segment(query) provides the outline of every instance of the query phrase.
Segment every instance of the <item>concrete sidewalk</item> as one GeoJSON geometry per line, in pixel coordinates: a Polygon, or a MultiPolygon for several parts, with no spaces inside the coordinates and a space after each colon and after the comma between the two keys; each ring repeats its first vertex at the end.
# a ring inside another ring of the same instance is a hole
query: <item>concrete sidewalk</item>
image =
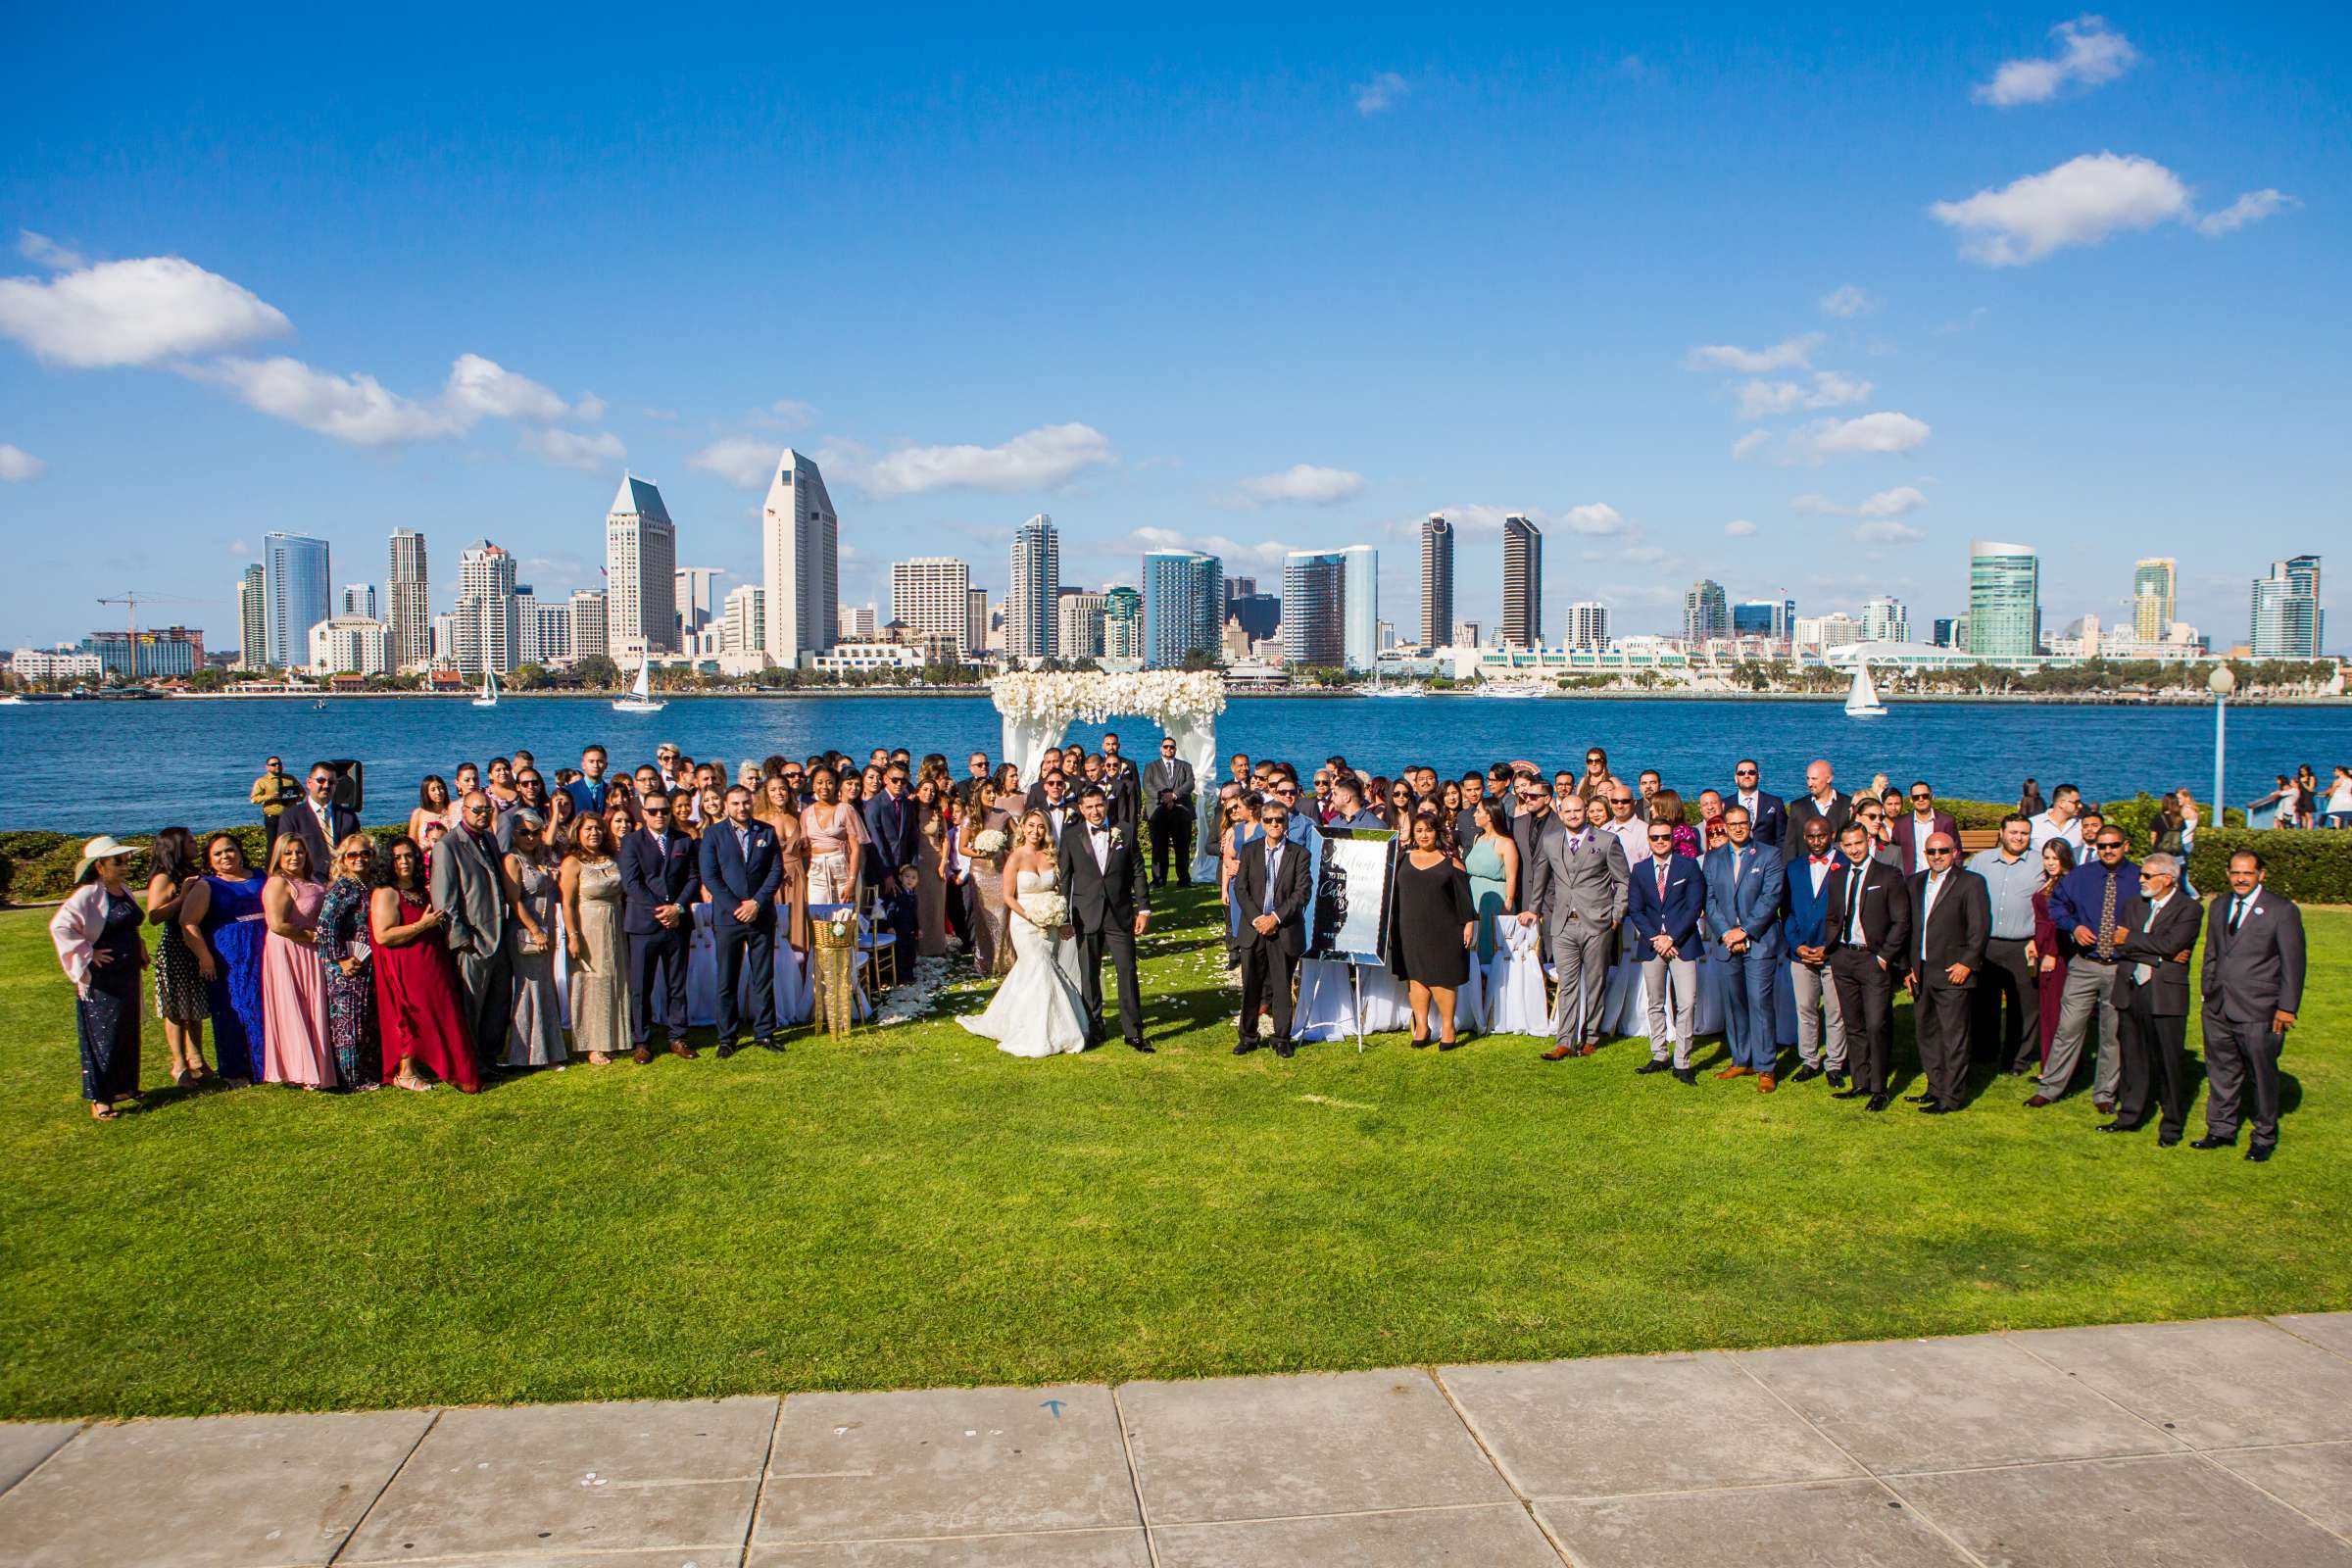
{"type": "Polygon", "coordinates": [[[1888,1568],[1955,1564],[2352,1566],[2352,1312],[1768,1350],[1189,1382],[136,1422],[0,1426],[0,1564],[249,1568],[298,1564],[623,1568],[985,1564],[1047,1568],[1189,1568],[1193,1565],[1419,1564],[1888,1568]]]}

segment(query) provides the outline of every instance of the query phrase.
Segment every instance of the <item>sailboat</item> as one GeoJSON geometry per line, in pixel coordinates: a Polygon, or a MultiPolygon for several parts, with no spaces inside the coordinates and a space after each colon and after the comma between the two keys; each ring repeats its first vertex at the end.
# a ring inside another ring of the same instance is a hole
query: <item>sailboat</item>
{"type": "Polygon", "coordinates": [[[653,699],[650,690],[650,661],[642,663],[629,696],[612,703],[612,710],[617,712],[644,713],[660,711],[665,706],[662,702],[653,699]]]}
{"type": "Polygon", "coordinates": [[[1857,660],[1854,679],[1844,706],[1846,716],[1854,718],[1869,718],[1885,716],[1888,710],[1879,698],[1865,661],[1857,660]]]}
{"type": "Polygon", "coordinates": [[[478,708],[492,708],[497,707],[500,689],[495,672],[486,668],[481,692],[472,702],[472,706],[478,708]]]}

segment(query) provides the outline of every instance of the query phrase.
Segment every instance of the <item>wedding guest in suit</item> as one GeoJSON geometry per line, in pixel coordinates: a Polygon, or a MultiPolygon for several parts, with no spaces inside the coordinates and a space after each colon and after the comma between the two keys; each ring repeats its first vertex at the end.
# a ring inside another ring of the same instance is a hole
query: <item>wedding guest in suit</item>
{"type": "Polygon", "coordinates": [[[2085,822],[2094,857],[2068,873],[2048,902],[2052,919],[2075,944],[2063,987],[2057,1030],[2038,1085],[2037,1096],[2053,1102],[2065,1095],[2095,1014],[2100,1032],[2095,1063],[2093,1105],[2112,1116],[2121,1083],[2120,1017],[2115,981],[2119,960],[2109,935],[2122,909],[2139,895],[2139,867],[2128,858],[2124,832],[2086,814],[2085,822]]]}
{"type": "Polygon", "coordinates": [[[1909,790],[1910,810],[1894,817],[1892,829],[1893,842],[1901,858],[1901,868],[1908,877],[1928,869],[1926,850],[1929,840],[1937,833],[1947,835],[1957,846],[1959,830],[1955,818],[1935,806],[1932,788],[1924,780],[1914,781],[1909,790]]]}
{"type": "Polygon", "coordinates": [[[1848,864],[1833,882],[1825,923],[1830,942],[1830,966],[1838,987],[1840,1015],[1853,1073],[1852,1083],[1833,1098],[1865,1098],[1869,1111],[1884,1111],[1888,1103],[1892,1026],[1892,980],[1907,957],[1910,924],[1908,892],[1896,870],[1874,857],[1870,830],[1858,819],[1849,822],[1840,838],[1840,855],[1848,864]]]}
{"type": "Polygon", "coordinates": [[[1654,819],[1645,829],[1648,855],[1629,875],[1628,914],[1642,957],[1651,1058],[1636,1071],[1650,1074],[1668,1068],[1671,1040],[1671,1071],[1686,1086],[1696,1083],[1690,1059],[1698,986],[1699,929],[1707,893],[1700,863],[1676,849],[1676,826],[1654,819]],[[1669,1004],[1673,1006],[1673,1024],[1669,1028],[1669,1004]]]}
{"type": "Polygon", "coordinates": [[[2212,901],[2201,979],[2201,1018],[2208,1088],[2205,1136],[2190,1146],[2203,1151],[2234,1145],[2244,1098],[2251,1090],[2252,1129],[2246,1159],[2268,1161],[2278,1142],[2279,1107],[2278,1064],[2286,1033],[2297,1022],[2306,972],[2306,948],[2300,911],[2294,904],[2265,888],[2266,865],[2260,854],[2246,849],[2231,856],[2228,876],[2230,891],[2212,901]]]}
{"type": "Polygon", "coordinates": [[[307,853],[305,879],[321,885],[332,876],[333,847],[360,828],[358,813],[333,802],[336,774],[333,767],[322,761],[314,763],[307,778],[307,793],[300,803],[288,807],[280,822],[279,833],[294,832],[301,836],[307,853]]]}
{"type": "Polygon", "coordinates": [[[1787,807],[1788,829],[1783,851],[1805,842],[1802,833],[1806,821],[1819,819],[1828,825],[1831,846],[1837,845],[1845,822],[1851,817],[1851,802],[1836,789],[1834,768],[1826,759],[1817,759],[1808,764],[1806,772],[1806,793],[1787,807]]]}
{"type": "Polygon", "coordinates": [[[1740,760],[1735,768],[1735,790],[1726,807],[1736,804],[1749,812],[1752,842],[1782,852],[1788,817],[1782,798],[1760,789],[1760,765],[1751,758],[1740,760]]]}
{"type": "Polygon", "coordinates": [[[1476,936],[1476,913],[1464,868],[1444,849],[1439,818],[1425,812],[1410,823],[1411,846],[1396,863],[1396,883],[1392,910],[1392,971],[1406,982],[1412,1045],[1426,1047],[1433,1006],[1439,1020],[1439,1046],[1443,1052],[1456,1047],[1455,994],[1468,978],[1468,951],[1476,936]]]}
{"type": "Polygon", "coordinates": [[[724,820],[707,828],[701,840],[699,876],[710,902],[717,956],[717,1056],[723,1061],[741,1049],[741,1020],[738,1014],[738,986],[748,960],[752,1006],[751,1032],[754,1044],[779,1052],[774,987],[774,946],[777,918],[775,896],[782,880],[781,854],[773,827],[753,817],[751,791],[737,785],[724,794],[724,820]]]}
{"type": "Polygon", "coordinates": [[[1030,792],[1030,809],[1038,810],[1046,816],[1054,837],[1053,841],[1057,845],[1070,824],[1077,819],[1076,802],[1068,795],[1066,779],[1058,769],[1050,769],[1041,775],[1036,789],[1030,792]]]}
{"type": "Polygon", "coordinates": [[[1519,918],[1524,925],[1542,920],[1558,980],[1557,1040],[1543,1055],[1547,1061],[1592,1054],[1597,1050],[1606,985],[1628,901],[1626,859],[1618,838],[1588,823],[1586,800],[1572,790],[1554,798],[1554,817],[1537,837],[1534,858],[1522,872],[1527,893],[1519,918]]]}
{"type": "Polygon", "coordinates": [[[1080,951],[1080,978],[1091,1041],[1104,1036],[1100,969],[1106,951],[1115,968],[1121,1035],[1139,1053],[1152,1052],[1143,1033],[1136,943],[1145,934],[1151,914],[1149,881],[1132,830],[1109,821],[1109,799],[1099,785],[1090,785],[1078,796],[1080,819],[1065,830],[1058,844],[1058,871],[1080,951]]]}
{"type": "Polygon", "coordinates": [[[1155,882],[1163,886],[1169,882],[1172,859],[1174,880],[1180,885],[1189,885],[1195,827],[1196,781],[1193,767],[1179,757],[1173,737],[1162,737],[1158,759],[1146,766],[1141,779],[1145,799],[1152,803],[1150,820],[1153,846],[1153,872],[1155,882]]]}
{"type": "Polygon", "coordinates": [[[1938,832],[1929,837],[1924,849],[1928,868],[1909,879],[1913,935],[1907,983],[1914,998],[1916,1042],[1928,1084],[1925,1094],[1910,1098],[1927,1114],[1948,1113],[1962,1107],[1966,1098],[1969,1012],[1990,930],[1989,899],[1984,879],[1957,864],[1957,836],[1938,832]]]}
{"type": "Polygon", "coordinates": [[[1702,859],[1707,889],[1706,923],[1710,952],[1731,968],[1730,983],[1725,987],[1726,1040],[1734,1060],[1718,1077],[1757,1076],[1759,1093],[1771,1093],[1775,1087],[1774,997],[1783,950],[1780,911],[1785,880],[1780,856],[1773,848],[1755,843],[1748,810],[1735,804],[1726,808],[1722,816],[1725,842],[1702,859]]]}
{"type": "Polygon", "coordinates": [[[512,1002],[512,975],[505,938],[510,913],[505,898],[490,796],[474,790],[461,800],[462,825],[447,835],[432,858],[429,880],[434,907],[446,914],[445,936],[458,964],[466,1005],[467,1029],[484,1067],[498,1067],[504,1054],[512,1002]]]}
{"type": "Polygon", "coordinates": [[[1980,983],[1975,987],[1971,1036],[1977,1050],[1989,1054],[1998,1069],[2016,1076],[2038,1066],[2040,1060],[2038,976],[2032,956],[2035,923],[2034,898],[2043,881],[2040,858],[2030,851],[2031,818],[2023,812],[2012,812],[2001,821],[2000,843],[1970,858],[1967,868],[1985,882],[1990,903],[1990,930],[1980,983]]]}
{"type": "Polygon", "coordinates": [[[1795,1002],[1799,1065],[1790,1081],[1803,1082],[1827,1072],[1832,1090],[1844,1087],[1847,1049],[1835,982],[1829,973],[1827,917],[1830,887],[1845,863],[1833,848],[1831,822],[1826,814],[1805,814],[1799,822],[1792,813],[1792,826],[1803,852],[1787,865],[1787,942],[1789,955],[1788,970],[1795,1002]]]}
{"type": "Polygon", "coordinates": [[[1307,852],[1288,841],[1289,808],[1281,800],[1268,798],[1258,808],[1259,838],[1241,847],[1231,897],[1244,917],[1239,936],[1242,975],[1241,1036],[1233,1054],[1243,1055],[1258,1048],[1256,1028],[1261,1003],[1271,1012],[1276,1054],[1287,1059],[1296,1053],[1292,1037],[1292,986],[1298,964],[1305,950],[1304,913],[1310,895],[1307,852]]]}
{"type": "Polygon", "coordinates": [[[2194,1084],[2184,1043],[2188,1002],[2188,962],[2201,925],[2202,910],[2180,886],[2180,862],[2171,854],[2155,853],[2141,863],[2138,895],[2122,906],[2108,934],[2118,959],[2113,984],[2123,1024],[2121,1083],[2115,1117],[2095,1130],[2110,1133],[2131,1132],[2145,1124],[2151,1092],[2161,1102],[2159,1146],[2171,1147],[2180,1140],[2194,1084]]]}
{"type": "Polygon", "coordinates": [[[658,786],[646,802],[646,826],[622,839],[618,855],[624,896],[623,929],[628,945],[629,1005],[633,1028],[633,1057],[640,1065],[651,1061],[657,1013],[666,1031],[671,1054],[690,1059],[699,1054],[687,1042],[686,973],[693,929],[691,907],[700,893],[697,847],[691,836],[673,826],[669,796],[658,786]]]}

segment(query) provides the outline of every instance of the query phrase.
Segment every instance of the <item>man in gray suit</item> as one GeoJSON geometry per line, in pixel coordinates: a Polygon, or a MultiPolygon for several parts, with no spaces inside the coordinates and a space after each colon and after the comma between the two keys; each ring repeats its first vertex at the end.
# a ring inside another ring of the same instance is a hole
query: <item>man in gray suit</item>
{"type": "Polygon", "coordinates": [[[1143,808],[1152,831],[1155,884],[1164,886],[1171,880],[1171,861],[1175,881],[1189,886],[1196,807],[1195,773],[1191,764],[1178,757],[1174,738],[1162,737],[1158,758],[1144,767],[1142,774],[1143,808]]]}
{"type": "Polygon", "coordinates": [[[2286,1031],[2295,1023],[2305,977],[2305,940],[2298,906],[2264,888],[2265,862],[2254,851],[2238,851],[2230,859],[2228,876],[2231,891],[2213,900],[2206,928],[2201,1015],[2208,1092],[2206,1136],[2190,1144],[2191,1149],[2211,1150],[2234,1145],[2244,1086],[2251,1081],[2254,1105],[2247,1160],[2269,1160],[2277,1143],[2279,1108],[2278,1063],[2286,1031]]]}
{"type": "Polygon", "coordinates": [[[467,1021],[481,1065],[490,1066],[503,1059],[511,1005],[512,972],[505,941],[507,910],[490,797],[477,790],[462,798],[460,828],[444,836],[431,858],[429,885],[432,906],[447,916],[446,940],[457,960],[467,1021]]]}
{"type": "Polygon", "coordinates": [[[1532,869],[1522,869],[1528,890],[1519,918],[1528,925],[1541,915],[1558,978],[1557,1044],[1542,1054],[1547,1061],[1592,1054],[1597,1048],[1607,977],[1628,902],[1628,867],[1622,844],[1615,835],[1588,824],[1586,800],[1571,791],[1555,798],[1555,817],[1536,838],[1532,869]]]}

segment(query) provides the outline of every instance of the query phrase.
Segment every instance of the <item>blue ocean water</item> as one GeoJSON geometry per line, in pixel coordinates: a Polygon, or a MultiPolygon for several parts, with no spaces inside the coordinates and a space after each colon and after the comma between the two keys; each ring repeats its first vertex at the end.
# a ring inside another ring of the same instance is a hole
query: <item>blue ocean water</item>
{"type": "MultiPolygon", "coordinates": [[[[0,771],[0,827],[145,834],[173,821],[203,828],[249,818],[248,788],[270,754],[298,773],[317,758],[358,757],[367,762],[368,821],[404,817],[422,775],[525,747],[545,769],[575,764],[582,746],[602,741],[620,764],[650,760],[657,742],[673,741],[694,759],[737,760],[836,747],[860,758],[876,744],[948,754],[959,777],[969,750],[1001,754],[1001,724],[985,698],[699,698],[675,700],[658,715],[619,715],[605,699],[511,698],[492,710],[446,699],[251,700],[49,703],[0,710],[0,740],[13,765],[0,771]]],[[[2013,800],[2024,777],[2078,783],[2094,799],[2185,785],[2210,793],[2214,737],[2213,710],[1897,702],[1885,719],[1848,720],[1835,702],[1429,698],[1234,699],[1219,722],[1220,749],[1313,763],[1337,752],[1375,773],[1421,761],[1448,774],[1518,757],[1577,768],[1589,744],[1605,746],[1621,777],[1654,766],[1676,790],[1727,787],[1736,758],[1757,757],[1768,790],[1798,792],[1807,760],[1825,756],[1846,788],[1884,770],[1899,783],[1923,776],[1948,797],[2013,800]]],[[[2229,799],[2239,806],[2270,790],[2274,775],[2310,761],[2324,781],[2334,763],[2352,761],[2352,707],[2248,707],[2230,710],[2229,799]]],[[[1131,757],[1156,756],[1157,731],[1142,721],[1112,723],[1131,757]]],[[[1071,737],[1094,745],[1102,730],[1080,729],[1071,737]]]]}

